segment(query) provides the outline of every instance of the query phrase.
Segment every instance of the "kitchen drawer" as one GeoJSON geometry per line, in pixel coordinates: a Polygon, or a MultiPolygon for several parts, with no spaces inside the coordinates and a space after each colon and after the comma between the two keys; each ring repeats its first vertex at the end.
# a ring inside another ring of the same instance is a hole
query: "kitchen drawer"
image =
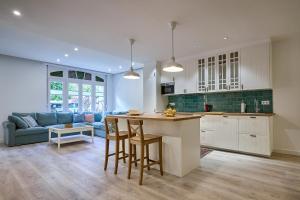
{"type": "Polygon", "coordinates": [[[269,147],[269,141],[267,136],[263,136],[254,134],[240,134],[239,137],[239,151],[241,151],[251,153],[266,155],[270,156],[269,147]]]}
{"type": "Polygon", "coordinates": [[[200,144],[202,145],[211,146],[215,146],[216,135],[216,131],[213,131],[201,130],[200,135],[200,144]]]}
{"type": "Polygon", "coordinates": [[[268,119],[269,121],[268,117],[254,116],[251,116],[247,117],[243,117],[239,119],[239,126],[238,130],[239,134],[248,134],[263,135],[267,135],[268,133],[268,123],[269,125],[268,119]]]}
{"type": "Polygon", "coordinates": [[[211,130],[215,131],[217,130],[219,126],[219,122],[221,118],[221,116],[205,116],[200,119],[200,129],[203,130],[211,130]]]}

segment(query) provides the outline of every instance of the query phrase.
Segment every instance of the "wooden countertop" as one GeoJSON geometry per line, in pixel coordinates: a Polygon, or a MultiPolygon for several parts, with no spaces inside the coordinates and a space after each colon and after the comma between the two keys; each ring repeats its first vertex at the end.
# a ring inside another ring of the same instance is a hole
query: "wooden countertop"
{"type": "MultiPolygon", "coordinates": [[[[198,114],[203,116],[208,115],[221,115],[236,116],[273,116],[276,114],[274,113],[237,113],[221,112],[196,112],[193,114],[198,114]]],[[[190,114],[188,113],[182,113],[185,114],[190,114]]]]}
{"type": "Polygon", "coordinates": [[[109,115],[106,117],[114,117],[128,119],[136,119],[149,120],[153,120],[170,121],[178,121],[194,119],[201,118],[202,115],[200,114],[195,113],[189,114],[176,114],[176,116],[174,117],[167,117],[165,116],[161,113],[143,113],[145,114],[134,116],[126,115],[109,115]]]}

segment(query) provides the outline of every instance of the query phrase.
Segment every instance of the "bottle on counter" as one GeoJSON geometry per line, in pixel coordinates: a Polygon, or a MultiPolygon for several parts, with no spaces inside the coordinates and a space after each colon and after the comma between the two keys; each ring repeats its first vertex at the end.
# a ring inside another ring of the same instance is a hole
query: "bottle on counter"
{"type": "Polygon", "coordinates": [[[246,109],[246,102],[245,104],[244,100],[242,100],[241,105],[241,113],[245,113],[246,109]]]}

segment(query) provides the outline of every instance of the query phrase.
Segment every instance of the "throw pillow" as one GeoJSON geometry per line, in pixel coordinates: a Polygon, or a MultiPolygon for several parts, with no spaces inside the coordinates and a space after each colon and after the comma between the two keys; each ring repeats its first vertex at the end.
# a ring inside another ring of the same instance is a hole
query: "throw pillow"
{"type": "Polygon", "coordinates": [[[85,115],[83,114],[74,114],[73,117],[73,122],[76,123],[81,123],[85,121],[85,115]]]}
{"type": "Polygon", "coordinates": [[[102,113],[96,112],[98,113],[94,113],[94,118],[95,122],[101,122],[102,118],[102,113]]]}
{"type": "Polygon", "coordinates": [[[85,121],[91,123],[95,122],[94,121],[94,114],[85,114],[85,121]]]}
{"type": "Polygon", "coordinates": [[[37,127],[38,125],[34,118],[32,116],[28,115],[29,116],[23,117],[21,118],[26,122],[29,127],[37,127]]]}
{"type": "Polygon", "coordinates": [[[15,123],[17,128],[21,129],[25,129],[29,127],[25,121],[21,118],[16,116],[8,116],[8,120],[11,122],[15,123]]]}

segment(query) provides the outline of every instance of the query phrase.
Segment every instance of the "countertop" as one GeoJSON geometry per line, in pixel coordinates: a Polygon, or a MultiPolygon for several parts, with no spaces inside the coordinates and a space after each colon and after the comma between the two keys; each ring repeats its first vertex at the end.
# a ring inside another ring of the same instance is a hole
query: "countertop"
{"type": "Polygon", "coordinates": [[[201,118],[202,115],[198,113],[177,113],[175,117],[167,117],[165,116],[161,113],[143,113],[145,114],[132,116],[128,115],[109,115],[106,117],[114,117],[128,119],[134,119],[149,120],[153,120],[170,121],[176,121],[189,120],[194,119],[201,118]]]}
{"type": "Polygon", "coordinates": [[[273,116],[276,114],[274,113],[237,113],[221,112],[201,112],[187,113],[183,112],[182,114],[198,114],[203,116],[208,115],[218,115],[235,116],[273,116]]]}

